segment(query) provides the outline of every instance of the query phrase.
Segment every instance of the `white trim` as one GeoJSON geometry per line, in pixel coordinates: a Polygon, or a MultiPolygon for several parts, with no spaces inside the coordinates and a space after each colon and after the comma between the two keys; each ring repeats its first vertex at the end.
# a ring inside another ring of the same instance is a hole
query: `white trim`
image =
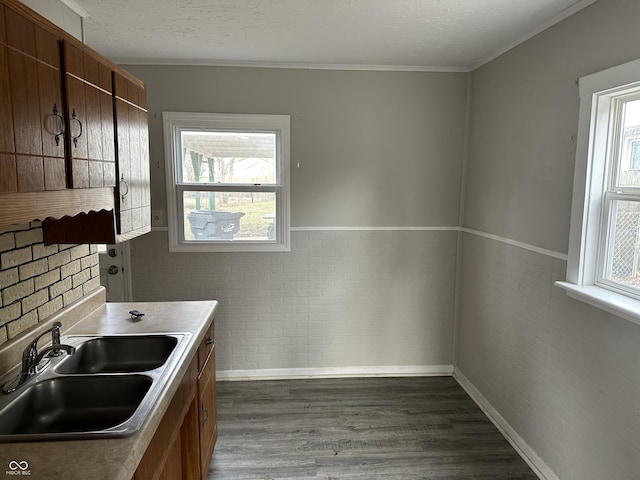
{"type": "Polygon", "coordinates": [[[83,19],[91,16],[87,10],[85,9],[74,0],[59,0],[83,19]]]}
{"type": "Polygon", "coordinates": [[[337,367],[302,368],[255,369],[247,370],[225,370],[216,372],[216,380],[223,381],[270,380],[281,379],[341,378],[374,377],[399,377],[422,376],[451,376],[453,372],[453,365],[416,365],[414,366],[359,366],[337,367]]]}
{"type": "Polygon", "coordinates": [[[307,226],[303,227],[291,227],[291,231],[300,231],[304,232],[319,231],[460,231],[459,227],[420,226],[325,226],[307,226]]]}
{"type": "Polygon", "coordinates": [[[464,227],[461,228],[463,232],[482,237],[498,241],[507,244],[548,256],[562,260],[567,261],[568,255],[563,253],[538,247],[533,245],[513,240],[503,237],[464,227]]]}
{"type": "Polygon", "coordinates": [[[491,54],[486,56],[473,65],[470,69],[472,71],[486,64],[535,36],[592,4],[598,0],[579,0],[546,22],[526,34],[507,44],[491,54]]]}
{"type": "Polygon", "coordinates": [[[246,68],[302,69],[313,70],[363,71],[418,72],[455,73],[467,73],[471,68],[458,66],[422,66],[400,65],[370,65],[348,64],[321,64],[299,63],[279,63],[257,62],[236,62],[208,60],[204,61],[170,60],[152,60],[140,58],[136,59],[115,58],[113,62],[123,65],[168,66],[196,66],[219,67],[246,68]]]}
{"type": "MultiPolygon", "coordinates": [[[[568,257],[567,254],[542,248],[529,244],[465,227],[433,226],[306,226],[302,227],[291,227],[290,232],[305,232],[358,231],[405,231],[462,232],[486,238],[544,255],[566,261],[568,257]]],[[[153,227],[151,231],[158,232],[168,232],[168,227],[153,227]]]]}
{"type": "Polygon", "coordinates": [[[578,285],[568,282],[559,281],[554,284],[565,290],[567,295],[574,299],[578,300],[639,325],[640,325],[640,301],[634,298],[603,288],[593,285],[578,285]]]}
{"type": "Polygon", "coordinates": [[[457,366],[454,370],[453,377],[474,401],[523,459],[540,479],[545,480],[560,480],[551,469],[535,452],[526,442],[509,424],[470,381],[463,374],[457,366]]]}

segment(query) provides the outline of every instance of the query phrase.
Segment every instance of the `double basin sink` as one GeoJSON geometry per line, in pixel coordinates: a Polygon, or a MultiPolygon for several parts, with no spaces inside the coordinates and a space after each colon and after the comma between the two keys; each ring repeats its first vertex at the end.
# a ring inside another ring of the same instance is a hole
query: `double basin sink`
{"type": "Polygon", "coordinates": [[[189,333],[168,333],[166,334],[91,336],[70,335],[62,338],[62,344],[75,346],[75,353],[49,359],[45,357],[36,376],[13,392],[7,394],[0,392],[0,442],[12,442],[36,440],[63,440],[77,438],[103,438],[127,436],[139,430],[164,388],[174,375],[186,350],[189,333]]]}

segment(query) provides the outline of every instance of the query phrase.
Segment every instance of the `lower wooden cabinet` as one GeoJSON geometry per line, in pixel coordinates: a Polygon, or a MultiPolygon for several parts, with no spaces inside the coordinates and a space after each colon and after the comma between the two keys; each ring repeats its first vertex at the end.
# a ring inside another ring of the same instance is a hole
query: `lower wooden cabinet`
{"type": "Polygon", "coordinates": [[[181,428],[181,459],[190,459],[181,463],[182,475],[181,479],[191,479],[198,480],[201,476],[200,453],[200,441],[198,411],[198,400],[195,394],[181,428]]]}
{"type": "Polygon", "coordinates": [[[215,364],[215,347],[213,345],[198,382],[199,420],[200,454],[201,462],[202,480],[206,479],[207,472],[211,459],[217,438],[217,420],[216,397],[215,364]]]}
{"type": "Polygon", "coordinates": [[[212,323],[185,375],[136,470],[133,480],[195,480],[206,479],[207,473],[217,438],[217,420],[215,374],[215,359],[214,328],[212,323]]]}
{"type": "Polygon", "coordinates": [[[188,479],[182,475],[183,469],[183,464],[181,444],[181,435],[177,435],[169,449],[169,454],[163,468],[160,473],[159,480],[172,480],[180,478],[188,479]]]}

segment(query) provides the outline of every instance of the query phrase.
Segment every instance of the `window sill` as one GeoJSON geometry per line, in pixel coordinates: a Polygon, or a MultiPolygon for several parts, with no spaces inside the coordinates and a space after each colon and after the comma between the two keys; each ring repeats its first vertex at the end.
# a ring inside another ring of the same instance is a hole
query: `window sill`
{"type": "Polygon", "coordinates": [[[195,242],[191,243],[170,243],[169,248],[169,252],[186,253],[196,253],[207,252],[211,253],[230,252],[249,252],[253,253],[266,252],[288,252],[291,250],[288,243],[266,243],[262,244],[256,243],[243,243],[239,242],[235,243],[231,242],[223,243],[210,243],[204,242],[200,243],[195,242]]]}
{"type": "Polygon", "coordinates": [[[563,281],[556,281],[555,285],[565,290],[568,296],[583,302],[625,319],[634,323],[640,325],[640,300],[636,300],[631,298],[594,285],[578,285],[563,281]]]}

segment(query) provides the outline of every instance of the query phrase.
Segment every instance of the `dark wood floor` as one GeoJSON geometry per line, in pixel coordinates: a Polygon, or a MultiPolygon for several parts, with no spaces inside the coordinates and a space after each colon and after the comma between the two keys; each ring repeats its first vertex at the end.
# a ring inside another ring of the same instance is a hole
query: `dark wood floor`
{"type": "Polygon", "coordinates": [[[337,379],[237,382],[218,382],[219,437],[207,480],[301,479],[328,480],[333,479],[476,480],[536,480],[536,476],[459,385],[450,377],[413,377],[409,378],[337,379]]]}

